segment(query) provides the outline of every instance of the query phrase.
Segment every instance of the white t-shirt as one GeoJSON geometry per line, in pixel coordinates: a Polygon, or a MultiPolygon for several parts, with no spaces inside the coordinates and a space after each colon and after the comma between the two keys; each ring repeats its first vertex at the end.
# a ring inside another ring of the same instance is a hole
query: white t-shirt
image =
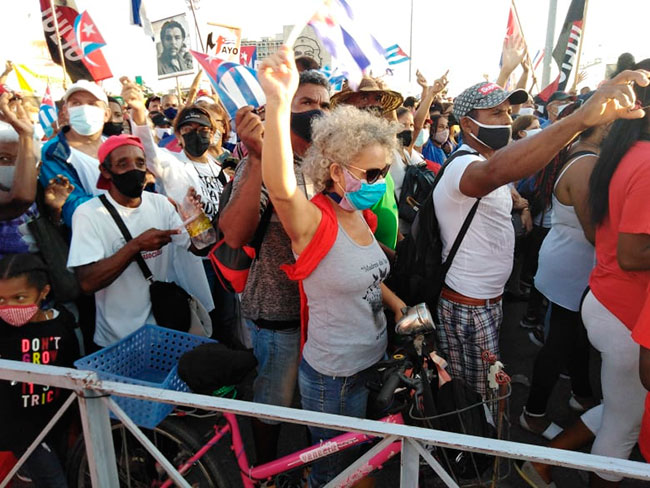
{"type": "MultiPolygon", "coordinates": [[[[151,309],[149,286],[136,262],[134,260],[113,283],[95,293],[96,303],[96,329],[94,337],[95,343],[101,346],[110,345],[147,323],[155,324],[151,309]]],[[[73,216],[72,225],[72,238],[68,260],[68,267],[76,267],[96,262],[113,255],[125,245],[125,240],[116,224],[104,206],[98,198],[93,198],[78,207],[73,216]]],[[[113,200],[107,192],[107,197],[117,210],[134,238],[152,228],[164,230],[182,227],[182,223],[177,213],[165,196],[143,192],[141,205],[135,208],[124,207],[113,200]]],[[[168,281],[168,277],[173,271],[172,267],[173,245],[179,246],[186,251],[190,247],[189,237],[186,232],[172,237],[173,242],[156,251],[141,252],[156,281],[168,281]]]]}
{"type": "MultiPolygon", "coordinates": [[[[507,280],[512,270],[514,247],[514,230],[511,219],[512,199],[509,185],[503,185],[482,198],[475,215],[453,261],[445,280],[446,284],[455,291],[469,297],[481,299],[493,298],[502,294],[507,280]]],[[[443,261],[447,257],[464,221],[476,199],[462,194],[459,188],[460,181],[468,165],[475,161],[486,160],[482,155],[467,154],[454,159],[444,173],[433,193],[436,214],[440,227],[443,246],[443,261]]],[[[464,145],[458,150],[473,150],[468,146],[464,145]]]]}
{"type": "MultiPolygon", "coordinates": [[[[212,158],[208,156],[208,163],[202,163],[189,160],[186,164],[193,168],[197,175],[201,183],[200,191],[203,196],[202,201],[206,215],[212,220],[216,217],[219,207],[219,199],[224,187],[223,181],[226,174],[219,176],[222,171],[221,166],[212,158]]],[[[227,183],[227,176],[225,180],[227,183]]]]}
{"type": "Polygon", "coordinates": [[[68,162],[74,167],[79,177],[85,192],[96,196],[107,192],[97,188],[97,182],[100,175],[98,159],[91,156],[75,148],[71,147],[71,154],[68,162]]]}

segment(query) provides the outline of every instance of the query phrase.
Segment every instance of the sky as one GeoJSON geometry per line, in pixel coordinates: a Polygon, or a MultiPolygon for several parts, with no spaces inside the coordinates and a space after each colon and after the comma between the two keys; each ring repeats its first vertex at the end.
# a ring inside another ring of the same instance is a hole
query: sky
{"type": "MultiPolygon", "coordinates": [[[[393,76],[385,79],[389,86],[406,94],[420,93],[413,74],[417,68],[431,81],[449,69],[449,93],[454,95],[487,76],[494,81],[498,74],[498,66],[511,0],[348,0],[360,21],[385,47],[397,43],[412,57],[413,82],[409,82],[409,62],[398,65],[393,76]],[[410,47],[411,2],[413,6],[412,51],[410,47]]],[[[114,93],[119,93],[119,76],[142,76],[146,84],[160,92],[174,90],[175,80],[157,81],[155,45],[140,27],[130,25],[130,0],[75,0],[79,11],[87,9],[107,42],[103,52],[116,78],[104,81],[104,88],[114,93]]],[[[639,61],[650,55],[641,28],[634,26],[635,20],[649,18],[650,2],[643,0],[590,0],[585,30],[581,66],[592,65],[587,71],[588,77],[583,84],[594,87],[604,78],[605,63],[615,63],[619,54],[626,51],[633,53],[639,61]]],[[[317,0],[196,0],[198,23],[213,22],[241,27],[243,38],[256,39],[281,33],[283,26],[303,21],[317,0]]],[[[5,10],[5,22],[0,34],[0,62],[11,59],[43,74],[60,77],[60,69],[43,67],[43,53],[33,46],[33,41],[44,40],[38,0],[11,1],[11,9],[5,10]]],[[[545,45],[549,0],[516,0],[516,5],[531,58],[545,45]]],[[[188,11],[187,0],[144,0],[148,16],[153,21],[188,11]]],[[[559,33],[571,0],[558,0],[555,39],[559,33]]],[[[181,86],[189,86],[193,76],[178,78],[181,86]]],[[[53,86],[54,97],[63,89],[58,86],[53,86]]],[[[537,76],[541,85],[541,64],[537,76]]],[[[557,69],[553,62],[552,80],[557,69]]],[[[37,91],[45,88],[38,84],[37,91]]]]}

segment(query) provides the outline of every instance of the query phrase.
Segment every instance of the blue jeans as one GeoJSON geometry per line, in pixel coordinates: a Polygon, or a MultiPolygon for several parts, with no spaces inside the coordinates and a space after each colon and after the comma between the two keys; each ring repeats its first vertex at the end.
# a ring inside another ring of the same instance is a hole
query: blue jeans
{"type": "MultiPolygon", "coordinates": [[[[254,354],[258,362],[257,371],[257,376],[254,382],[254,402],[287,407],[291,406],[297,378],[300,353],[300,329],[296,328],[281,330],[275,330],[258,327],[253,321],[247,319],[247,323],[250,333],[254,354]]],[[[259,420],[271,424],[277,424],[280,422],[264,419],[259,420]]]]}
{"type": "MultiPolygon", "coordinates": [[[[303,359],[300,364],[299,371],[299,384],[303,409],[308,410],[354,417],[365,418],[368,394],[367,382],[369,378],[367,373],[363,371],[349,377],[334,377],[322,375],[314,369],[303,359]]],[[[310,487],[315,488],[325,485],[354,461],[358,454],[358,448],[351,448],[339,453],[335,454],[313,464],[309,479],[310,487]]],[[[324,442],[343,433],[338,431],[316,427],[309,427],[313,443],[324,442]]]]}
{"type": "MultiPolygon", "coordinates": [[[[67,483],[65,473],[58,457],[48,444],[42,442],[32,453],[23,466],[25,474],[29,476],[32,481],[34,486],[38,488],[67,488],[67,483]]],[[[26,449],[14,452],[15,457],[20,457],[26,449]]]]}

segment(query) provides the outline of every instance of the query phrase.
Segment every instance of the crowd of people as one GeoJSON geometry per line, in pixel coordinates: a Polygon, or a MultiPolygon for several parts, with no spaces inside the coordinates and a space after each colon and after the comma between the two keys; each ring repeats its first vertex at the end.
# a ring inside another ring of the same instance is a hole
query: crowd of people
{"type": "MultiPolygon", "coordinates": [[[[525,92],[530,68],[515,46],[506,46],[497,83],[482,81],[449,98],[446,73],[431,84],[418,72],[421,96],[405,98],[388,87],[385,79],[365,77],[358,86],[334,93],[313,60],[298,58],[284,45],[260,65],[257,76],[267,99],[264,108],[241,107],[233,121],[217,96],[193,87],[187,94],[145,95],[141,86],[123,76],[121,93],[109,95],[93,82],[81,80],[69,86],[60,102],[54,136],[40,141],[34,134],[35,113],[20,94],[8,91],[0,95],[0,358],[70,367],[75,359],[111,345],[148,323],[165,323],[153,291],[156,282],[176,283],[209,314],[211,336],[233,348],[252,349],[258,364],[253,386],[254,402],[291,407],[297,390],[303,409],[364,418],[367,412],[369,371],[392,349],[389,332],[408,306],[387,284],[403,239],[408,238],[418,205],[408,176],[414,166],[424,174],[441,174],[431,194],[442,243],[442,259],[452,256],[435,311],[437,352],[447,360],[449,374],[485,397],[489,372],[484,352],[498,356],[504,297],[529,301],[521,324],[541,348],[535,358],[529,396],[518,420],[521,427],[564,449],[577,449],[593,440],[592,453],[627,459],[636,443],[650,457],[650,417],[642,424],[650,378],[650,222],[649,117],[650,59],[637,63],[624,55],[616,74],[593,90],[555,93],[546,101],[525,92]],[[231,288],[208,256],[218,240],[233,250],[254,244],[256,254],[241,294],[231,288]],[[582,415],[575,425],[562,430],[546,412],[558,376],[566,371],[571,379],[570,407],[582,415]],[[512,92],[501,87],[519,64],[524,74],[512,92]],[[601,354],[600,374],[590,371],[590,345],[601,354]],[[602,400],[589,378],[600,376],[602,400]]],[[[21,456],[66,398],[59,388],[2,382],[0,410],[7,421],[0,429],[0,449],[21,456]]],[[[61,458],[65,421],[30,456],[24,473],[38,486],[67,486],[61,458]]],[[[252,419],[257,463],[276,459],[281,424],[265,419],[252,419]]],[[[352,450],[312,464],[308,485],[322,487],[351,462],[352,450]]],[[[553,487],[551,467],[527,462],[517,469],[532,486],[553,487]]],[[[621,478],[594,472],[590,486],[617,486],[621,478]]],[[[312,442],[327,441],[338,432],[309,427],[312,442]]]]}

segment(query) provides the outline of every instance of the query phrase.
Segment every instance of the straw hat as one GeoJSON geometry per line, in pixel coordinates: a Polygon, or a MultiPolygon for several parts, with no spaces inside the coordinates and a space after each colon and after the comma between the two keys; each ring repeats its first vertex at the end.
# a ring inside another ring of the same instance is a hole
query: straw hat
{"type": "Polygon", "coordinates": [[[357,91],[351,90],[347,83],[344,85],[342,90],[331,97],[330,102],[333,107],[342,104],[346,104],[353,94],[362,92],[367,93],[380,93],[382,97],[380,102],[384,113],[394,110],[400,106],[404,100],[401,94],[394,91],[385,89],[378,81],[370,77],[363,77],[360,83],[357,91]]]}

